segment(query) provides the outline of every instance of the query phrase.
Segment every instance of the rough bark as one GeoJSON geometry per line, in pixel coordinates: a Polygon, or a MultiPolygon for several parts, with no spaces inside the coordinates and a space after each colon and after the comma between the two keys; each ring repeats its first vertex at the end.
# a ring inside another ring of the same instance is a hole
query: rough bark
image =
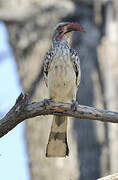
{"type": "Polygon", "coordinates": [[[0,121],[0,137],[4,136],[6,134],[16,126],[24,120],[34,117],[44,115],[53,115],[66,116],[78,118],[83,119],[88,118],[86,119],[97,120],[104,122],[107,122],[118,123],[118,114],[117,112],[107,111],[99,109],[97,109],[93,107],[78,105],[76,105],[76,109],[72,109],[72,104],[59,102],[55,102],[48,100],[48,104],[45,103],[45,100],[41,102],[30,102],[28,96],[24,95],[23,96],[22,92],[16,101],[15,105],[12,108],[0,121]]]}
{"type": "MultiPolygon", "coordinates": [[[[102,75],[103,80],[104,96],[106,107],[106,108],[117,111],[118,109],[118,100],[117,102],[118,96],[118,67],[118,60],[117,62],[118,56],[117,50],[118,46],[118,12],[117,10],[118,6],[118,2],[115,0],[113,1],[109,1],[104,4],[104,14],[105,12],[104,21],[104,33],[101,39],[101,42],[98,48],[98,55],[100,67],[100,71],[102,75]]],[[[118,133],[118,126],[114,126],[113,124],[108,124],[108,139],[109,145],[108,143],[109,149],[109,154],[110,154],[109,158],[110,172],[113,173],[117,172],[118,163],[117,159],[118,155],[118,144],[117,139],[118,133]]]]}

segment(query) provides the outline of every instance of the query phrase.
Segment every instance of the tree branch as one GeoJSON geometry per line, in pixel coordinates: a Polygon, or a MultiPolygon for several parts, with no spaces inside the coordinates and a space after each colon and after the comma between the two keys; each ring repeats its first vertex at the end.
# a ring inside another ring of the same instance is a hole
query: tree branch
{"type": "Polygon", "coordinates": [[[108,175],[108,176],[97,179],[98,180],[117,180],[118,178],[118,173],[114,173],[116,174],[108,175]]]}
{"type": "Polygon", "coordinates": [[[116,112],[109,111],[105,110],[102,110],[92,107],[80,105],[77,106],[76,110],[74,110],[70,107],[73,105],[69,103],[57,102],[49,101],[49,104],[45,103],[45,101],[37,102],[30,102],[28,96],[21,93],[12,109],[5,115],[5,117],[0,120],[0,137],[4,136],[6,134],[11,130],[18,124],[26,119],[42,115],[53,115],[68,116],[83,119],[99,120],[100,121],[107,122],[118,123],[118,113],[116,112]]]}

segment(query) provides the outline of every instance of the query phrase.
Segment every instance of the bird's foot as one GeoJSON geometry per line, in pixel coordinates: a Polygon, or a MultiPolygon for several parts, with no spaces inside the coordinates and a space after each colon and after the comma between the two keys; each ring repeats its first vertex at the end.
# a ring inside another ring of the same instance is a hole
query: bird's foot
{"type": "Polygon", "coordinates": [[[72,100],[71,110],[72,109],[74,111],[78,110],[77,109],[78,103],[76,100],[72,100]]]}
{"type": "Polygon", "coordinates": [[[44,99],[44,106],[46,106],[50,105],[51,98],[49,99],[44,99]]]}

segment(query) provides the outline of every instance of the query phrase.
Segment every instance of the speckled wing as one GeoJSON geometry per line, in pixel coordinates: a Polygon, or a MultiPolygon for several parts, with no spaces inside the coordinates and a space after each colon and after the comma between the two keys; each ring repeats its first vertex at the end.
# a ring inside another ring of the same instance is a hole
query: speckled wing
{"type": "Polygon", "coordinates": [[[78,88],[80,82],[81,76],[80,62],[79,54],[73,49],[70,49],[70,57],[75,71],[76,77],[76,84],[78,88]]]}
{"type": "Polygon", "coordinates": [[[54,49],[52,49],[48,51],[45,56],[44,61],[44,80],[46,84],[47,88],[48,86],[48,74],[50,66],[51,63],[55,54],[54,51],[55,53],[54,49]]]}

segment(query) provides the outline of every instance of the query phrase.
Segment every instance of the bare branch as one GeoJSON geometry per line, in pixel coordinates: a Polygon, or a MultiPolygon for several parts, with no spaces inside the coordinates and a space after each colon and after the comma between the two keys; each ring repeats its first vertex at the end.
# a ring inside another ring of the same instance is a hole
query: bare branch
{"type": "Polygon", "coordinates": [[[53,115],[68,116],[83,119],[100,120],[98,121],[107,122],[118,123],[118,113],[116,112],[109,111],[105,110],[102,110],[92,107],[80,105],[77,106],[76,110],[74,110],[70,107],[73,105],[69,103],[57,102],[49,101],[49,104],[46,104],[45,101],[37,102],[30,102],[28,96],[24,95],[21,93],[12,109],[5,115],[5,117],[0,120],[0,137],[4,136],[6,134],[18,124],[26,119],[28,119],[36,116],[45,115],[53,115]]]}
{"type": "Polygon", "coordinates": [[[117,180],[118,178],[118,173],[113,174],[105,177],[103,177],[96,180],[117,180]]]}

